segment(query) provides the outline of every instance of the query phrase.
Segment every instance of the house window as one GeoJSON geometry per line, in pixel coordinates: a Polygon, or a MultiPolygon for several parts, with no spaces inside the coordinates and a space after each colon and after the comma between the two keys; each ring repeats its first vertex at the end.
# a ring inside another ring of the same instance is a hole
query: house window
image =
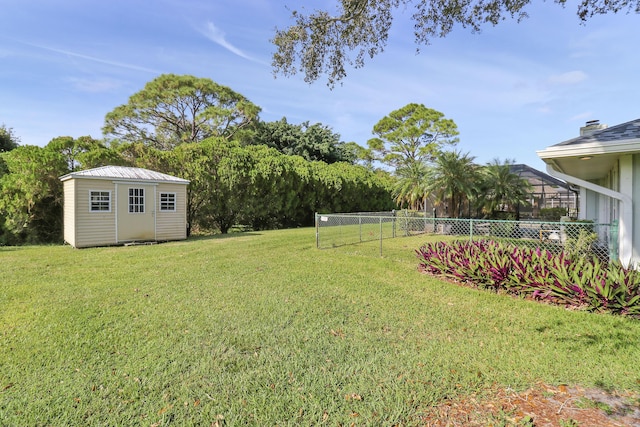
{"type": "Polygon", "coordinates": [[[144,192],[144,188],[129,188],[129,213],[144,213],[145,209],[144,192]]]}
{"type": "Polygon", "coordinates": [[[110,191],[90,191],[90,212],[111,212],[110,197],[110,191]]]}
{"type": "Polygon", "coordinates": [[[176,212],[176,193],[160,193],[160,211],[165,212],[176,212]]]}

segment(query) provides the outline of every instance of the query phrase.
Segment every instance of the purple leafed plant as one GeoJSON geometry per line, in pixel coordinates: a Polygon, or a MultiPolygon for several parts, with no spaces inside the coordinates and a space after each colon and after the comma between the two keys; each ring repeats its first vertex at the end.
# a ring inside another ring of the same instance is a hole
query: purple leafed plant
{"type": "Polygon", "coordinates": [[[543,249],[513,246],[489,240],[474,241],[435,242],[425,244],[416,251],[419,262],[419,270],[427,274],[440,275],[496,291],[504,291],[512,294],[583,309],[621,314],[640,318],[640,272],[626,268],[618,263],[603,264],[595,258],[585,257],[573,259],[563,252],[555,254],[543,249]]]}

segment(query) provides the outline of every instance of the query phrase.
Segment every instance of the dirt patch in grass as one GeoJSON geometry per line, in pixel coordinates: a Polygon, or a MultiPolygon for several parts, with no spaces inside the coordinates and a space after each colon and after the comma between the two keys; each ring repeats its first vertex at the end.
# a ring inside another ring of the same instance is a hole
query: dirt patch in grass
{"type": "Polygon", "coordinates": [[[597,426],[602,427],[620,427],[625,426],[640,427],[640,394],[611,392],[599,389],[588,389],[561,385],[557,387],[539,383],[536,387],[521,393],[506,389],[495,389],[481,396],[472,396],[461,400],[448,401],[427,411],[422,418],[423,425],[432,427],[475,426],[503,426],[544,427],[548,426],[575,427],[597,426]]]}

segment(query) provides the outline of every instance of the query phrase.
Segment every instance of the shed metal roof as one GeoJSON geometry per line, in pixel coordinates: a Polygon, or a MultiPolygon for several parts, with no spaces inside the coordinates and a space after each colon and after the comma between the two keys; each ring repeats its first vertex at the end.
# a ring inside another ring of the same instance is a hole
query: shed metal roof
{"type": "Polygon", "coordinates": [[[99,179],[122,180],[149,181],[156,182],[165,182],[181,184],[188,184],[190,181],[177,177],[159,172],[141,168],[117,166],[104,166],[101,167],[74,172],[63,176],[59,179],[63,181],[74,178],[86,178],[99,179]]]}

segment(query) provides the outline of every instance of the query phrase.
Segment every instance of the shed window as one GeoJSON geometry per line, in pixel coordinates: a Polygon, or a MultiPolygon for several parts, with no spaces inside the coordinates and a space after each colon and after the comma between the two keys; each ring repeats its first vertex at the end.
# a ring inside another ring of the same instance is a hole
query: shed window
{"type": "Polygon", "coordinates": [[[160,211],[167,212],[176,212],[176,193],[164,193],[160,192],[160,211]]]}
{"type": "Polygon", "coordinates": [[[90,212],[111,212],[110,197],[110,191],[90,191],[90,212]]]}
{"type": "Polygon", "coordinates": [[[144,213],[145,209],[144,188],[129,188],[129,213],[144,213]]]}

